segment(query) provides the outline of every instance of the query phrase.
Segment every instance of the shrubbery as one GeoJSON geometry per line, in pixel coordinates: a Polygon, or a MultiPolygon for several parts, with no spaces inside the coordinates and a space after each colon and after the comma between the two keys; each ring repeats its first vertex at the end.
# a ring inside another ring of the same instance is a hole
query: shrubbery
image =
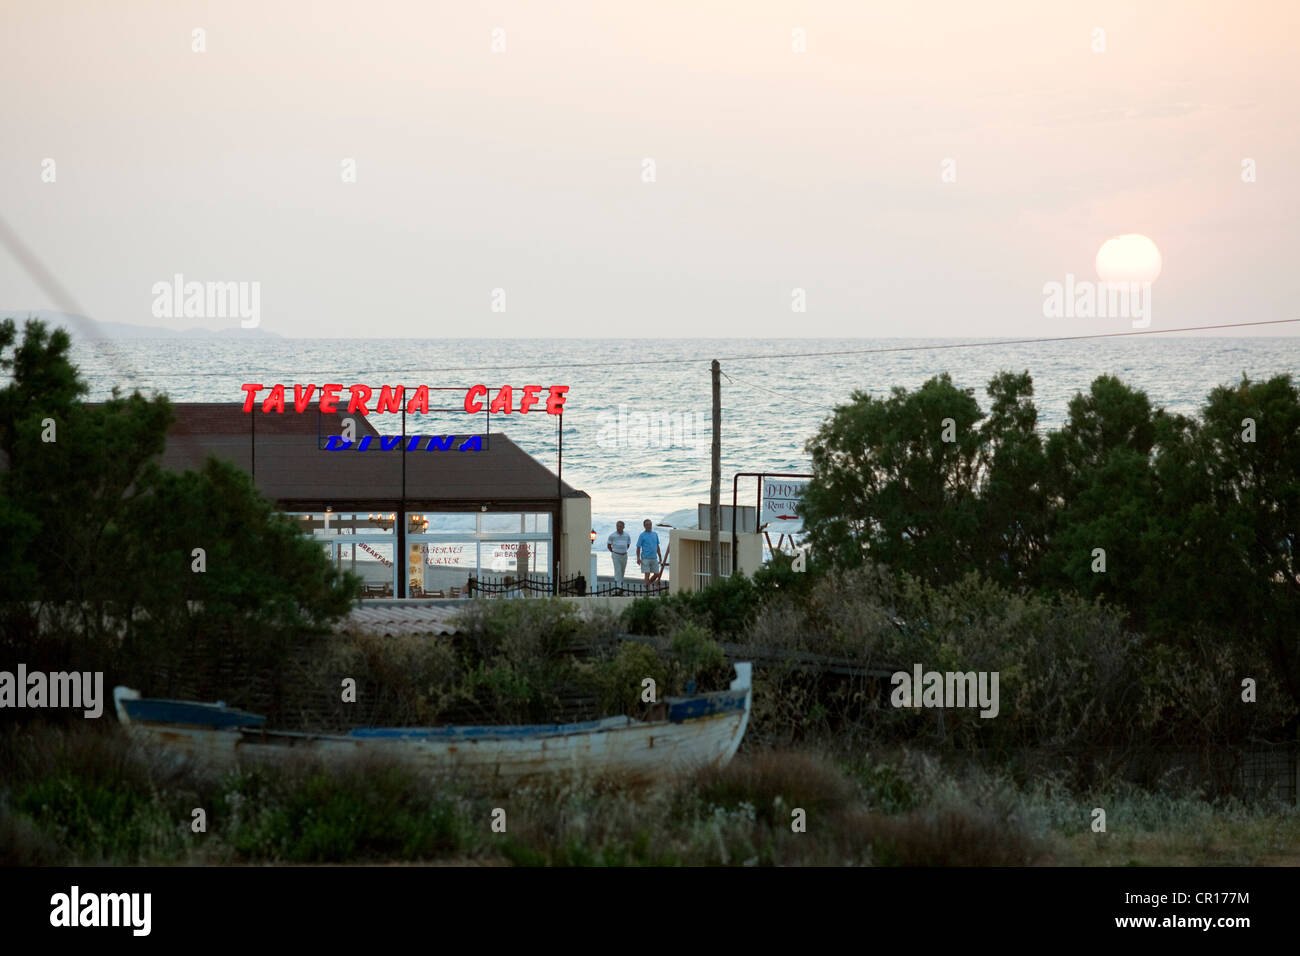
{"type": "Polygon", "coordinates": [[[868,670],[910,672],[918,662],[925,671],[998,672],[1000,709],[997,719],[980,718],[978,708],[934,710],[891,707],[887,678],[858,677],[828,683],[824,675],[810,675],[797,663],[761,669],[755,695],[753,733],[781,742],[811,738],[845,746],[915,739],[940,748],[1016,751],[1031,747],[1060,753],[1111,748],[1218,748],[1274,735],[1294,717],[1294,706],[1253,645],[1227,643],[1194,633],[1175,646],[1130,632],[1121,613],[1075,596],[1044,597],[1012,592],[972,575],[951,585],[932,586],[904,576],[901,580],[870,564],[818,580],[805,600],[771,604],[741,639],[755,646],[838,655],[868,670]],[[1238,675],[1261,674],[1258,703],[1242,707],[1238,675]]]}
{"type": "Polygon", "coordinates": [[[771,576],[763,579],[763,585],[743,574],[737,574],[722,579],[700,590],[656,597],[637,598],[623,613],[622,622],[631,634],[665,635],[688,622],[706,629],[725,641],[742,632],[759,614],[766,598],[779,592],[771,576]]]}
{"type": "Polygon", "coordinates": [[[616,641],[617,620],[604,614],[584,616],[572,602],[540,598],[532,601],[472,601],[458,618],[456,635],[381,637],[357,631],[322,637],[293,679],[308,686],[334,689],[345,676],[357,680],[358,701],[354,704],[330,703],[336,724],[427,726],[446,723],[551,723],[563,717],[578,719],[620,714],[641,715],[648,709],[641,697],[643,679],[654,678],[658,697],[683,694],[690,680],[701,690],[726,688],[732,674],[722,650],[706,630],[688,621],[679,622],[660,649],[641,643],[616,641]]]}
{"type": "Polygon", "coordinates": [[[223,662],[237,659],[252,670],[282,670],[290,643],[324,628],[347,612],[359,590],[359,580],[335,570],[320,548],[256,491],[249,476],[231,463],[211,458],[199,471],[172,472],[158,466],[173,413],[167,398],[116,395],[98,406],[83,403],[86,386],[69,360],[69,334],[29,320],[20,341],[13,321],[0,322],[0,368],[9,378],[0,390],[0,526],[9,534],[0,553],[0,662],[24,661],[32,670],[104,670],[110,687],[116,682],[144,686],[157,696],[190,694],[203,697],[239,689],[221,687],[223,662]],[[203,550],[204,570],[196,574],[196,548],[203,550]]]}
{"type": "MultiPolygon", "coordinates": [[[[1123,614],[1128,626],[1207,666],[1205,641],[1231,646],[1230,656],[1254,669],[1219,673],[1256,676],[1300,704],[1300,505],[1300,390],[1287,375],[1215,388],[1195,418],[1168,413],[1113,376],[1101,376],[1072,400],[1062,428],[1041,433],[1028,372],[998,374],[988,383],[988,410],[944,374],[910,392],[898,387],[884,400],[859,392],[829,418],[808,445],[814,475],[801,506],[813,552],[824,563],[847,569],[871,560],[932,585],[955,585],[972,573],[1015,590],[1100,599],[1123,614]]],[[[1284,731],[1294,740],[1295,720],[1284,731]]]]}

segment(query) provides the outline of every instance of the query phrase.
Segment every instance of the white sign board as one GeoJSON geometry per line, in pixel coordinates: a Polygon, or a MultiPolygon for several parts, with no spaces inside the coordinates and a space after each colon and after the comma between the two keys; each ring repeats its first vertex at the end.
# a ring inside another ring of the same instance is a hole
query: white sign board
{"type": "Polygon", "coordinates": [[[768,533],[792,534],[802,530],[802,520],[796,512],[796,508],[809,482],[805,480],[775,479],[764,479],[762,490],[762,507],[759,521],[761,525],[766,524],[768,533]]]}
{"type": "Polygon", "coordinates": [[[455,544],[421,544],[420,550],[424,558],[425,563],[431,566],[458,566],[474,568],[476,559],[475,545],[455,544]]]}

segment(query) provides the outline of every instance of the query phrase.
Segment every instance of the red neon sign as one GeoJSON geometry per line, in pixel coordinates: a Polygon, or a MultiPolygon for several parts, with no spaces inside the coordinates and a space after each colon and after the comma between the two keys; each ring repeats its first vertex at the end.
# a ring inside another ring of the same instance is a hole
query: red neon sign
{"type": "MultiPolygon", "coordinates": [[[[539,405],[550,415],[561,415],[569,386],[547,386],[531,385],[520,387],[518,402],[511,386],[507,385],[499,388],[487,408],[489,413],[508,414],[517,410],[519,414],[527,414],[539,405]]],[[[375,397],[372,387],[359,384],[348,386],[347,414],[369,415],[368,402],[375,397]]],[[[377,413],[401,411],[406,387],[383,385],[373,408],[377,413]]],[[[318,406],[323,413],[336,413],[344,386],[340,384],[325,384],[320,387],[318,406]]],[[[261,402],[263,413],[284,414],[286,407],[286,385],[271,385],[268,396],[261,402]]],[[[464,402],[464,411],[469,414],[482,413],[489,388],[479,384],[469,387],[464,402]]],[[[306,412],[318,387],[314,384],[294,385],[292,403],[295,413],[306,412]]],[[[406,402],[405,409],[408,413],[429,413],[429,386],[418,386],[406,402]]],[[[245,383],[240,388],[247,394],[242,408],[245,413],[251,413],[258,394],[266,387],[259,383],[245,383]]]]}

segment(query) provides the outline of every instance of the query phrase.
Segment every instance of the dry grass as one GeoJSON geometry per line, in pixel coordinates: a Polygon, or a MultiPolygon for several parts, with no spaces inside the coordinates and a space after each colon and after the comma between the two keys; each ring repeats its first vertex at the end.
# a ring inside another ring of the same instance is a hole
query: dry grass
{"type": "Polygon", "coordinates": [[[1296,863],[1300,816],[1294,808],[1250,807],[1120,787],[1107,793],[1074,793],[1054,779],[1022,787],[990,770],[955,770],[918,752],[884,752],[847,762],[811,752],[762,749],[742,754],[728,766],[635,787],[617,778],[548,779],[495,792],[429,778],[402,764],[362,760],[325,764],[310,760],[216,776],[135,750],[115,728],[71,730],[33,725],[0,735],[0,864],[341,863],[496,865],[808,865],[965,866],[1296,863]],[[1109,833],[1091,833],[1091,807],[1107,807],[1109,833]],[[190,832],[190,810],[199,805],[208,812],[207,833],[190,832]],[[492,830],[495,810],[505,811],[506,832],[492,830]]]}

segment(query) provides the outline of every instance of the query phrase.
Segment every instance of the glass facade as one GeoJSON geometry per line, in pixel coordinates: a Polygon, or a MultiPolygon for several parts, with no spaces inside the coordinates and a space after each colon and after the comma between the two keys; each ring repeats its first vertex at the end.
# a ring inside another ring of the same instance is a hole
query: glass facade
{"type": "Polygon", "coordinates": [[[359,514],[350,512],[327,511],[314,513],[290,513],[290,517],[295,519],[303,533],[319,538],[362,535],[375,536],[381,538],[394,536],[396,515],[392,513],[359,514]]]}
{"type": "Polygon", "coordinates": [[[326,554],[340,571],[351,571],[362,578],[362,596],[370,598],[391,597],[396,594],[398,571],[395,560],[396,545],[395,514],[363,514],[329,511],[322,513],[289,513],[303,532],[319,542],[326,554]]]}
{"type": "MultiPolygon", "coordinates": [[[[409,597],[465,597],[470,580],[497,586],[508,586],[523,581],[529,582],[528,593],[540,593],[550,586],[552,567],[552,524],[549,512],[411,512],[407,514],[405,570],[409,597]]],[[[398,593],[398,581],[403,569],[396,560],[396,513],[329,512],[319,513],[291,513],[304,533],[318,540],[337,568],[358,574],[363,580],[363,597],[392,597],[398,593]]]]}
{"type": "Polygon", "coordinates": [[[471,576],[475,581],[508,584],[526,578],[540,586],[551,581],[551,515],[547,513],[517,512],[482,512],[440,513],[431,512],[419,514],[419,531],[407,534],[410,596],[457,597],[465,595],[471,576]]]}

